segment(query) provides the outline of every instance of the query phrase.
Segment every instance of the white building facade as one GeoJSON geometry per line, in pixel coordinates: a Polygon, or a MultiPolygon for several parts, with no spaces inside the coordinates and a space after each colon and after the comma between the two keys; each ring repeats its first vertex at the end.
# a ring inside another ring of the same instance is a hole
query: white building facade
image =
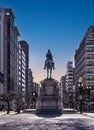
{"type": "Polygon", "coordinates": [[[24,52],[22,48],[21,47],[20,42],[19,44],[18,57],[18,94],[19,102],[18,100],[19,104],[19,107],[23,109],[23,108],[25,105],[25,101],[26,87],[26,76],[25,78],[26,72],[26,57],[24,52]]]}

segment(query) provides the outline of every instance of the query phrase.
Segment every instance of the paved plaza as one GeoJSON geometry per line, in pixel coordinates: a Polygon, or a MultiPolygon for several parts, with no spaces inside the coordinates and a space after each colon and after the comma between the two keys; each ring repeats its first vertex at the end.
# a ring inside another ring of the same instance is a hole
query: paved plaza
{"type": "Polygon", "coordinates": [[[1,114],[0,117],[0,130],[94,130],[94,116],[90,116],[87,114],[70,114],[54,115],[37,115],[29,113],[23,113],[19,114],[13,113],[8,114],[10,115],[5,114],[1,114]]]}

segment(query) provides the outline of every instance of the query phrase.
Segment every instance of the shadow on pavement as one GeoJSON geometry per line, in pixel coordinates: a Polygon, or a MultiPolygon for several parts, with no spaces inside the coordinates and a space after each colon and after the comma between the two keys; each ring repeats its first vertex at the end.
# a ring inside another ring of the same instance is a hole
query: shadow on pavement
{"type": "Polygon", "coordinates": [[[59,117],[63,114],[36,114],[36,116],[40,117],[49,118],[59,117]]]}

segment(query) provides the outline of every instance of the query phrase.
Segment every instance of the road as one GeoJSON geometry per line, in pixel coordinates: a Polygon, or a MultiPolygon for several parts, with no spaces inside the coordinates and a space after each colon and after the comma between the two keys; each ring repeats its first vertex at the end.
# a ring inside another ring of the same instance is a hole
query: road
{"type": "Polygon", "coordinates": [[[92,117],[86,116],[88,115],[74,114],[65,114],[58,116],[60,115],[42,115],[38,116],[33,114],[23,113],[19,114],[15,114],[9,115],[11,114],[7,115],[8,114],[2,115],[0,117],[0,130],[94,130],[94,118],[92,117]]]}

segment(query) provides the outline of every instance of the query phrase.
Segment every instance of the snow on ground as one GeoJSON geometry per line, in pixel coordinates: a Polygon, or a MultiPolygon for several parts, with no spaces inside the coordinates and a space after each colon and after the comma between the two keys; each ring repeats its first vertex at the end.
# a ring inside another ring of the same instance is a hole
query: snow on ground
{"type": "Polygon", "coordinates": [[[0,118],[0,130],[94,130],[94,118],[92,118],[86,115],[82,114],[83,115],[79,114],[71,114],[55,115],[36,115],[32,114],[22,113],[23,114],[1,115],[0,118]]]}

